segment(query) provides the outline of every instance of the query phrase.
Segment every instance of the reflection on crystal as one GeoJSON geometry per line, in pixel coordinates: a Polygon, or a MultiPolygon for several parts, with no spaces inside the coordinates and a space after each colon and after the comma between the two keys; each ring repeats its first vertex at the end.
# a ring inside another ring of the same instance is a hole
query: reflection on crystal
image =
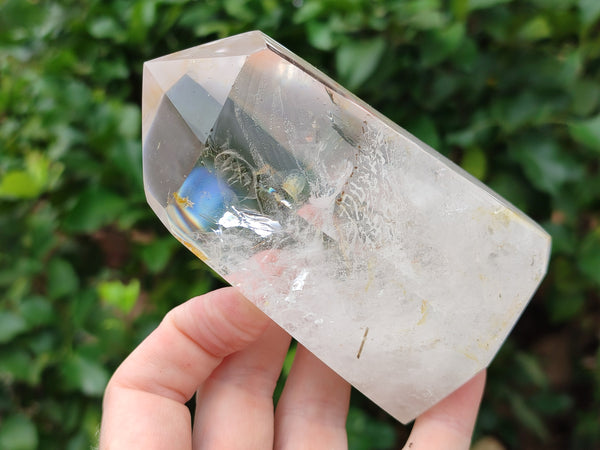
{"type": "Polygon", "coordinates": [[[267,237],[277,232],[281,231],[281,226],[278,222],[273,220],[268,217],[249,211],[240,211],[235,208],[235,206],[231,206],[231,211],[226,211],[217,223],[224,229],[240,227],[238,228],[245,228],[254,232],[261,237],[267,237]]]}
{"type": "Polygon", "coordinates": [[[143,127],[145,190],[151,207],[173,234],[317,356],[400,421],[408,422],[488,365],[545,274],[549,253],[549,237],[540,227],[492,191],[260,32],[250,32],[147,62],[144,69],[143,127]]]}
{"type": "Polygon", "coordinates": [[[228,205],[234,201],[235,195],[233,191],[215,175],[205,168],[194,167],[178,191],[173,194],[168,207],[169,214],[176,226],[191,230],[198,230],[213,231],[217,229],[219,218],[226,210],[228,205]]]}

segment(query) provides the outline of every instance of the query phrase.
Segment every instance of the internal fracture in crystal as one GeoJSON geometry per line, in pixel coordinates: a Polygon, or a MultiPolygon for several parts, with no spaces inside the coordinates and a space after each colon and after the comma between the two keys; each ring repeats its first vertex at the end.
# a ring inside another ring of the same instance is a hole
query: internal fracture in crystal
{"type": "Polygon", "coordinates": [[[401,422],[408,422],[458,387],[488,365],[545,275],[551,239],[537,224],[471,176],[349,93],[329,78],[260,32],[249,32],[146,62],[144,67],[143,114],[144,180],[148,202],[171,233],[318,357],[401,422]]]}

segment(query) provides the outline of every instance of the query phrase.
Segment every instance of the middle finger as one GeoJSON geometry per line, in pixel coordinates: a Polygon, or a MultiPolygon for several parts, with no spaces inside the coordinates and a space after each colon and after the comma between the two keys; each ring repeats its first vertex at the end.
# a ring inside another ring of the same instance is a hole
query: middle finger
{"type": "Polygon", "coordinates": [[[273,322],[260,339],[243,350],[228,356],[199,389],[196,398],[196,411],[193,430],[193,448],[242,448],[273,448],[273,394],[290,341],[290,336],[273,322]]]}

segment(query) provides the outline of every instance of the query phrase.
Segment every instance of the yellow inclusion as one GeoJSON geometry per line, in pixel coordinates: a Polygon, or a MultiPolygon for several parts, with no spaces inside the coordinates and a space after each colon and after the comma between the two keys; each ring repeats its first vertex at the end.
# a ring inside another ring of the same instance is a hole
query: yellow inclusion
{"type": "Polygon", "coordinates": [[[192,202],[187,196],[185,197],[181,197],[176,191],[173,195],[173,196],[176,202],[180,207],[187,208],[192,207],[194,206],[194,202],[192,202]]]}

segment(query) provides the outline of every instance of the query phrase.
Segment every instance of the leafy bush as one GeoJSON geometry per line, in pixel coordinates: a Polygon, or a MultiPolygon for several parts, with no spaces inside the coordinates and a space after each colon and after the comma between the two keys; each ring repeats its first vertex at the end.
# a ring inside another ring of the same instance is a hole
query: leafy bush
{"type": "MultiPolygon", "coordinates": [[[[213,39],[252,29],[261,29],[320,68],[395,121],[473,173],[545,226],[555,239],[549,275],[489,371],[489,382],[475,436],[494,437],[507,448],[596,448],[600,446],[600,293],[600,3],[595,0],[296,0],[292,2],[227,0],[43,1],[6,0],[0,4],[0,256],[0,449],[87,448],[95,442],[101,412],[100,397],[110,373],[173,305],[222,284],[208,269],[169,237],[147,207],[142,190],[140,125],[141,62],[213,39]]],[[[401,445],[408,432],[359,395],[354,398],[348,425],[352,448],[387,448],[401,445]]]]}

